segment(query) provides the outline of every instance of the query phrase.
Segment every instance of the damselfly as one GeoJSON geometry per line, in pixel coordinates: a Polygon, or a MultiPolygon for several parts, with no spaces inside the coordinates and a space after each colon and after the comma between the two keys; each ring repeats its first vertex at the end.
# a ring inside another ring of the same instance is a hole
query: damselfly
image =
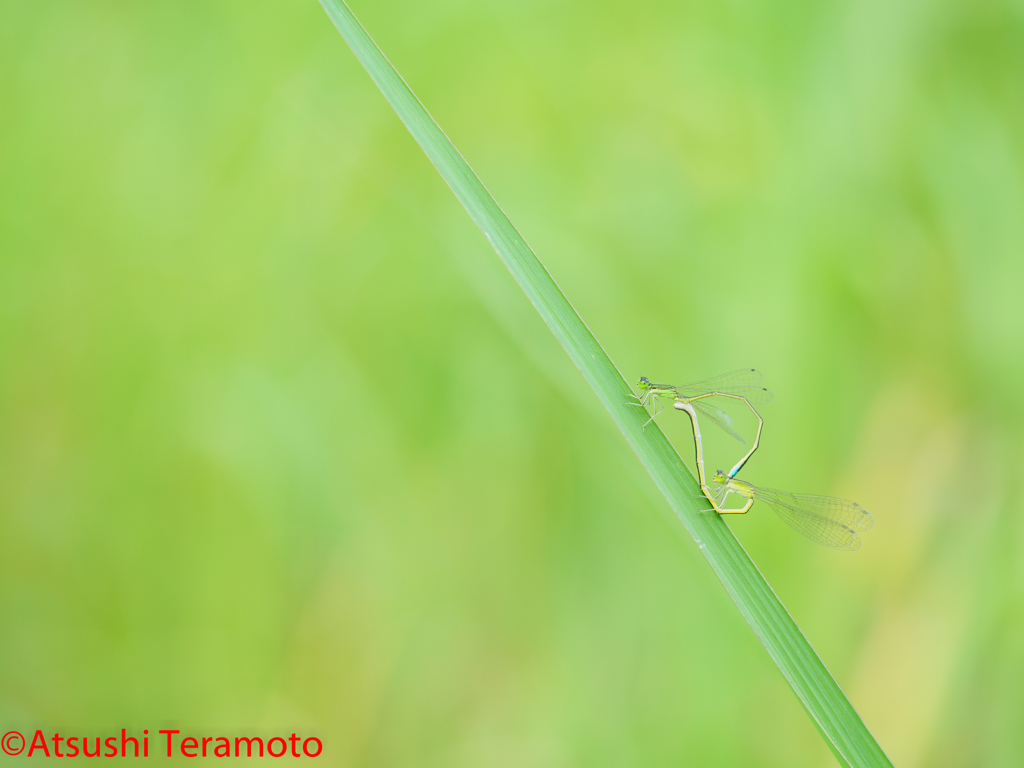
{"type": "Polygon", "coordinates": [[[653,404],[654,412],[643,426],[654,420],[663,409],[660,405],[660,399],[672,400],[674,409],[686,411],[690,415],[695,438],[698,473],[702,488],[706,487],[704,474],[701,439],[697,419],[697,412],[741,443],[747,443],[731,426],[732,421],[729,415],[709,402],[712,397],[724,397],[744,402],[758,421],[757,431],[751,448],[730,471],[728,477],[733,478],[757,449],[763,426],[763,419],[754,407],[772,401],[772,393],[760,385],[762,375],[755,369],[740,369],[702,381],[681,385],[653,383],[646,377],[641,377],[637,386],[641,393],[634,405],[646,406],[649,401],[653,404]]]}
{"type": "Polygon", "coordinates": [[[747,512],[755,500],[760,500],[773,509],[780,518],[800,533],[823,546],[841,550],[855,550],[861,547],[861,540],[858,534],[868,530],[874,525],[871,514],[854,502],[844,499],[825,496],[797,494],[761,487],[730,477],[719,469],[712,480],[721,486],[717,492],[709,495],[709,489],[703,489],[717,512],[721,514],[738,514],[747,512]],[[746,499],[744,506],[738,509],[725,509],[725,501],[730,492],[746,499]]]}

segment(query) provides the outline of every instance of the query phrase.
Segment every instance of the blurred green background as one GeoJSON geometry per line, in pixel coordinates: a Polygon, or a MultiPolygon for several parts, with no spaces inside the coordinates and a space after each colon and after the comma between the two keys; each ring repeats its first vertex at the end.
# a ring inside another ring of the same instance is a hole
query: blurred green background
{"type": "MultiPolygon", "coordinates": [[[[0,727],[89,734],[173,727],[204,735],[299,731],[325,740],[324,763],[342,766],[827,766],[834,762],[798,702],[585,384],[315,2],[6,2],[0,11],[0,727]]],[[[1006,0],[611,2],[604,0],[354,0],[353,9],[516,223],[627,378],[686,381],[755,365],[772,391],[762,448],[743,474],[756,484],[856,498],[877,523],[855,555],[822,550],[761,509],[729,522],[898,767],[1024,765],[1024,537],[1021,489],[1024,345],[1024,5],[1006,0]]],[[[692,454],[685,417],[669,413],[660,420],[687,460],[692,454]]]]}

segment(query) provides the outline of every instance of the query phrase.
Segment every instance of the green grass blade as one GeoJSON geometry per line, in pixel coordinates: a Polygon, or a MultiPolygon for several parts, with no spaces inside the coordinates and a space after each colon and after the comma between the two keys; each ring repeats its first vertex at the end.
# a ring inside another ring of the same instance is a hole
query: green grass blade
{"type": "Polygon", "coordinates": [[[723,520],[698,499],[699,489],[695,480],[661,430],[654,425],[641,429],[648,415],[641,409],[627,405],[631,389],[544,267],[476,175],[342,0],[320,0],[322,6],[378,87],[487,238],[613,418],[667,500],[686,526],[742,613],[791,686],[840,763],[857,768],[892,765],[848,699],[723,520]]]}

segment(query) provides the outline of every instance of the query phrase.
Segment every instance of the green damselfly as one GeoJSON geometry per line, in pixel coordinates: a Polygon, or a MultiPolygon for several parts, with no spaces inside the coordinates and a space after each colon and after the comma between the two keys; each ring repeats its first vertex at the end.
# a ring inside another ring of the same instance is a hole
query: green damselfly
{"type": "Polygon", "coordinates": [[[681,385],[664,384],[651,382],[647,377],[641,377],[637,386],[641,393],[635,405],[646,406],[649,401],[653,404],[654,412],[643,426],[654,420],[663,409],[660,405],[660,399],[672,400],[674,409],[686,411],[690,415],[694,433],[698,473],[702,489],[706,489],[699,424],[697,420],[697,412],[741,443],[747,443],[731,426],[732,421],[728,414],[712,405],[708,400],[713,397],[723,397],[744,402],[758,421],[757,431],[751,448],[730,471],[728,477],[734,477],[757,449],[763,426],[763,419],[754,407],[772,401],[772,392],[760,385],[762,375],[755,369],[740,369],[702,381],[681,385]]]}

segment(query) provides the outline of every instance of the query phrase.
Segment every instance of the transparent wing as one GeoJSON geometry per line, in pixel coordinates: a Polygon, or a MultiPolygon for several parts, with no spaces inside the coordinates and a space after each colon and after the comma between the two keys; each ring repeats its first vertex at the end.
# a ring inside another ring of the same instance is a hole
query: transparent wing
{"type": "Polygon", "coordinates": [[[838,522],[850,529],[857,532],[869,531],[873,526],[873,518],[869,512],[856,503],[849,500],[834,497],[798,494],[788,494],[803,508],[813,513],[838,522]]]}
{"type": "Polygon", "coordinates": [[[690,403],[692,407],[701,414],[701,418],[712,422],[726,433],[737,440],[742,444],[746,444],[746,441],[735,431],[731,428],[732,420],[728,414],[713,406],[706,400],[697,400],[690,403]]]}
{"type": "Polygon", "coordinates": [[[684,397],[690,397],[711,392],[720,392],[745,397],[752,405],[762,405],[771,401],[773,397],[771,391],[759,385],[762,379],[761,373],[755,369],[740,369],[702,381],[685,384],[675,388],[684,397]]]}
{"type": "Polygon", "coordinates": [[[838,498],[812,495],[792,494],[772,489],[757,488],[754,497],[767,503],[781,519],[803,535],[824,546],[842,550],[856,550],[862,545],[857,533],[869,530],[873,524],[873,519],[867,511],[854,502],[838,498]]]}

